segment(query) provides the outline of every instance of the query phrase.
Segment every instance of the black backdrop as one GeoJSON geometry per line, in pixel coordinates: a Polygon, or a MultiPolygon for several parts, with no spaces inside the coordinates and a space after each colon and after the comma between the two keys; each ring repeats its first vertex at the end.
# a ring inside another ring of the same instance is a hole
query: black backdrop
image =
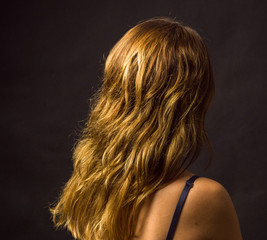
{"type": "Polygon", "coordinates": [[[215,151],[214,163],[204,172],[207,154],[203,153],[192,169],[195,173],[217,180],[227,188],[234,202],[239,218],[244,239],[266,239],[266,180],[264,179],[266,170],[266,94],[266,1],[227,1],[201,0],[105,1],[53,1],[10,1],[1,7],[1,122],[1,207],[2,235],[10,239],[72,239],[67,231],[55,231],[47,208],[57,197],[60,190],[72,172],[71,152],[74,141],[88,113],[89,99],[99,86],[104,60],[109,50],[126,31],[140,21],[157,16],[169,16],[183,22],[196,29],[207,41],[214,68],[216,80],[216,97],[207,117],[207,129],[215,151]]]}

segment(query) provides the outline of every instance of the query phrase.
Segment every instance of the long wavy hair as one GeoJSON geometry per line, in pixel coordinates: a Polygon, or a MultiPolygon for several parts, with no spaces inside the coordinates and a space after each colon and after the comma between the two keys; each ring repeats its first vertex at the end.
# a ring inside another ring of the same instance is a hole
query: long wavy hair
{"type": "Polygon", "coordinates": [[[106,60],[102,86],[94,95],[89,118],[83,131],[75,147],[73,156],[74,164],[74,170],[72,176],[66,184],[56,205],[51,209],[56,226],[62,226],[67,227],[75,238],[83,240],[96,240],[100,239],[117,240],[131,239],[134,235],[137,219],[140,209],[146,198],[176,179],[190,166],[199,155],[203,144],[207,144],[211,148],[204,127],[204,118],[214,94],[214,79],[206,45],[197,32],[179,22],[166,18],[157,18],[142,22],[128,31],[111,50],[106,60]]]}

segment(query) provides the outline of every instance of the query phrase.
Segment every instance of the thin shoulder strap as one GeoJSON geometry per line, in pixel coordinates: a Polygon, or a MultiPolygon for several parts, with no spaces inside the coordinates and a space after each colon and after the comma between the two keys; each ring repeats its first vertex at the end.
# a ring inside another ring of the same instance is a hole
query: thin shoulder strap
{"type": "Polygon", "coordinates": [[[172,240],[174,235],[177,224],[185,201],[189,192],[189,191],[193,186],[194,181],[200,176],[194,175],[189,179],[187,180],[184,188],[182,192],[176,207],[172,220],[168,233],[166,240],[172,240]]]}

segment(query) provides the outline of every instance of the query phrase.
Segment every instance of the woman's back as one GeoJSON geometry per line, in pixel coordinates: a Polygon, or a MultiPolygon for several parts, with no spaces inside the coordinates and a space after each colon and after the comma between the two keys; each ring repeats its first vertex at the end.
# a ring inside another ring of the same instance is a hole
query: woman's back
{"type": "MultiPolygon", "coordinates": [[[[134,234],[139,236],[135,239],[160,240],[166,238],[175,208],[186,181],[192,174],[188,172],[180,173],[187,169],[198,157],[205,144],[212,151],[204,126],[205,115],[212,101],[214,93],[214,78],[206,44],[196,31],[174,20],[163,18],[157,18],[142,22],[129,30],[114,46],[106,59],[102,86],[94,97],[89,119],[78,141],[73,154],[74,170],[57,204],[52,211],[56,226],[66,226],[77,240],[125,240],[132,239],[134,234]]],[[[223,187],[214,181],[201,177],[196,180],[189,194],[180,217],[174,239],[240,239],[240,232],[235,212],[231,200],[223,187]]]]}
{"type": "MultiPolygon", "coordinates": [[[[223,186],[217,182],[207,178],[201,177],[196,179],[193,186],[189,192],[179,219],[173,239],[176,240],[186,240],[219,239],[236,240],[242,239],[237,216],[232,202],[227,192],[223,186]]],[[[143,240],[147,239],[152,240],[162,240],[166,239],[177,203],[185,185],[185,183],[193,174],[187,171],[176,180],[162,189],[156,192],[151,198],[147,199],[141,209],[139,216],[134,240],[143,240]]]]}

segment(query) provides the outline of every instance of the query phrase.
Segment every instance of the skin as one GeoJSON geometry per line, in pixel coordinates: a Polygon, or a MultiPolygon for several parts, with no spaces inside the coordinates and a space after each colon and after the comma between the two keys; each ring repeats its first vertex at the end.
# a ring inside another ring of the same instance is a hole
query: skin
{"type": "MultiPolygon", "coordinates": [[[[242,240],[239,222],[233,203],[226,189],[219,183],[213,180],[204,177],[200,177],[195,182],[189,193],[184,205],[174,236],[173,240],[242,240]]],[[[187,171],[175,181],[157,192],[149,199],[145,202],[140,212],[137,224],[136,233],[136,237],[132,240],[164,240],[166,238],[177,202],[186,182],[193,174],[187,171]]]]}

